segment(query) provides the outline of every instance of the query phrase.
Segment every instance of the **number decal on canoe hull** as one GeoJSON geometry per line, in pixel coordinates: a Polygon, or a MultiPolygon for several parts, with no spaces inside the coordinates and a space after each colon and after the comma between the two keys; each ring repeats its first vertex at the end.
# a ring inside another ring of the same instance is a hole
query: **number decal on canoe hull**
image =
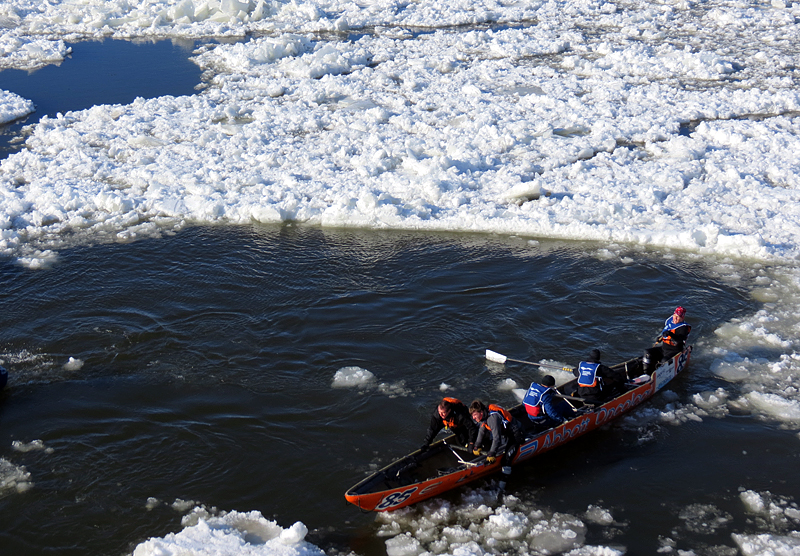
{"type": "Polygon", "coordinates": [[[379,511],[388,509],[399,505],[406,501],[419,487],[413,487],[401,492],[394,492],[385,497],[375,509],[375,510],[379,511]]]}

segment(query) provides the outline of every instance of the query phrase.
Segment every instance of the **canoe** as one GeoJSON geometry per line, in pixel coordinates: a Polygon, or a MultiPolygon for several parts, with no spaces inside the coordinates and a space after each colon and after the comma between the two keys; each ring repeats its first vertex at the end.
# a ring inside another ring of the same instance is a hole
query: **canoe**
{"type": "MultiPolygon", "coordinates": [[[[394,462],[357,483],[345,493],[346,500],[364,511],[385,511],[398,509],[444,493],[458,487],[500,471],[500,458],[494,464],[487,464],[484,456],[475,457],[470,451],[450,443],[452,435],[434,443],[425,451],[418,450],[394,462]]],[[[523,404],[509,409],[513,416],[530,427],[511,466],[517,465],[608,423],[614,419],[645,402],[688,366],[692,348],[688,346],[683,352],[662,363],[650,374],[643,374],[642,358],[638,357],[613,366],[612,369],[624,369],[629,377],[633,377],[626,385],[627,391],[601,405],[584,404],[572,395],[576,388],[576,379],[558,387],[558,392],[578,408],[578,416],[555,427],[538,431],[527,417],[523,404]]]]}

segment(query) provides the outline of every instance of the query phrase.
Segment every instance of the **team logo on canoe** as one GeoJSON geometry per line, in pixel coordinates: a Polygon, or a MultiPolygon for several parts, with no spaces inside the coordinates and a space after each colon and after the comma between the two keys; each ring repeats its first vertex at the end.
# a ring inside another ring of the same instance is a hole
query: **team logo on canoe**
{"type": "Polygon", "coordinates": [[[667,383],[683,370],[688,360],[691,351],[691,347],[689,347],[680,354],[671,360],[664,363],[656,370],[656,391],[660,390],[663,386],[667,383]]]}

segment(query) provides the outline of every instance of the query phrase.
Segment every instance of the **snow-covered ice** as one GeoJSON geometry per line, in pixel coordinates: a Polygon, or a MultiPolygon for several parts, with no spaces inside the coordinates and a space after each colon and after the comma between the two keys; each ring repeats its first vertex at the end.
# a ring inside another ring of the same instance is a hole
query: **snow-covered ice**
{"type": "Polygon", "coordinates": [[[0,90],[0,124],[4,124],[23,117],[34,111],[34,107],[33,102],[8,91],[0,90]]]}
{"type": "MultiPolygon", "coordinates": [[[[87,37],[197,37],[268,33],[244,42],[203,47],[194,59],[209,72],[209,88],[193,97],[140,99],[128,105],[100,106],[39,121],[23,149],[0,164],[2,198],[0,252],[28,261],[81,237],[125,240],[192,223],[300,222],[311,225],[493,232],[539,237],[597,240],[772,261],[794,261],[800,253],[797,208],[800,92],[795,85],[795,7],[779,8],[755,3],[707,2],[698,10],[683,2],[619,6],[601,2],[525,2],[511,5],[423,2],[402,7],[389,3],[363,8],[354,3],[274,2],[53,2],[38,8],[20,0],[5,5],[4,42],[43,64],[50,49],[29,49],[26,42],[46,29],[54,41],[87,37]],[[703,42],[693,31],[702,28],[715,39],[703,42]],[[323,38],[312,32],[353,31],[323,38]],[[755,46],[741,38],[759,32],[755,46]]],[[[9,54],[6,64],[25,67],[9,54]]]]}
{"type": "Polygon", "coordinates": [[[197,556],[211,555],[264,556],[323,556],[325,552],[304,540],[308,530],[304,524],[297,522],[289,528],[283,528],[273,521],[267,520],[258,511],[244,512],[229,512],[218,516],[211,514],[203,508],[197,508],[183,518],[184,529],[178,533],[168,535],[163,538],[152,538],[138,545],[133,552],[133,556],[160,556],[168,554],[191,554],[197,556]]]}

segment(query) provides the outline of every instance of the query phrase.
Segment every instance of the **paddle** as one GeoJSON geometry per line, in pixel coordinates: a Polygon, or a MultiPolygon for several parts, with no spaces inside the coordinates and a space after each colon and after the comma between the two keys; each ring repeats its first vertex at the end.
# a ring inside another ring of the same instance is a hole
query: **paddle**
{"type": "Polygon", "coordinates": [[[540,367],[557,369],[569,372],[573,372],[574,369],[570,367],[560,367],[555,365],[551,365],[531,362],[523,360],[514,359],[488,349],[487,348],[485,356],[488,360],[502,364],[508,361],[531,365],[540,367]]]}
{"type": "Polygon", "coordinates": [[[476,466],[480,464],[480,462],[476,462],[468,461],[462,458],[462,457],[454,447],[448,444],[448,446],[453,454],[454,454],[461,464],[467,467],[471,467],[476,466]]]}

